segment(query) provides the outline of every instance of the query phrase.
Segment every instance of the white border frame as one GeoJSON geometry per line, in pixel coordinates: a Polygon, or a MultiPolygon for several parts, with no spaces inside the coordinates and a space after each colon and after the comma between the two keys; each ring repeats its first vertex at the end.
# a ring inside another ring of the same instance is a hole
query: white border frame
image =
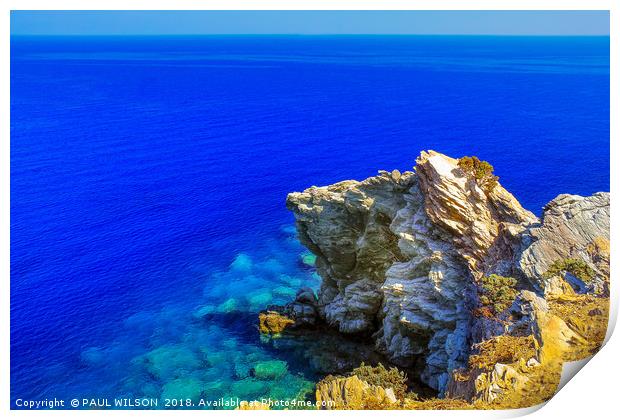
{"type": "MultiPolygon", "coordinates": [[[[310,0],[264,0],[260,2],[249,0],[93,0],[87,1],[65,0],[6,0],[2,2],[0,53],[3,58],[1,72],[1,85],[2,100],[0,111],[1,148],[0,153],[0,205],[2,222],[0,226],[0,272],[3,280],[0,307],[1,334],[3,351],[0,371],[2,375],[0,382],[2,409],[8,411],[10,406],[10,337],[10,297],[9,291],[10,268],[10,99],[9,55],[10,47],[10,10],[245,10],[610,10],[610,89],[610,154],[612,162],[619,157],[618,152],[619,69],[618,62],[618,2],[611,0],[447,0],[386,0],[382,1],[310,0]]],[[[619,361],[620,343],[616,336],[589,362],[590,367],[579,374],[579,379],[571,381],[533,417],[540,418],[607,418],[617,406],[617,382],[620,377],[619,361]]],[[[61,418],[59,416],[101,418],[105,416],[118,416],[126,419],[132,416],[202,418],[208,417],[222,418],[232,416],[283,417],[293,414],[286,411],[278,412],[176,411],[65,411],[10,411],[9,415],[30,418],[40,417],[61,418]]],[[[502,418],[518,416],[537,410],[531,409],[500,411],[394,411],[384,413],[392,417],[441,418],[502,418]]],[[[615,274],[619,266],[617,248],[612,244],[611,268],[612,276],[612,309],[607,339],[608,341],[616,324],[618,308],[618,291],[615,274]]],[[[355,412],[295,411],[293,415],[302,417],[321,416],[369,417],[374,415],[373,411],[355,412]]],[[[619,226],[617,206],[611,205],[611,242],[615,245],[619,226]]],[[[615,190],[616,180],[620,180],[620,167],[611,166],[611,189],[615,190]]]]}

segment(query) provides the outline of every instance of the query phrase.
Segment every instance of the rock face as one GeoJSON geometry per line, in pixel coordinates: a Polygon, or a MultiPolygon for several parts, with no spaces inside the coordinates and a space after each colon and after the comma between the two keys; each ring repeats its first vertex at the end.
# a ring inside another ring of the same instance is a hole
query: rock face
{"type": "MultiPolygon", "coordinates": [[[[539,404],[549,399],[554,395],[560,380],[563,362],[583,359],[595,353],[603,341],[607,325],[608,298],[591,295],[578,295],[570,288],[565,295],[566,286],[558,285],[554,293],[545,299],[528,290],[522,290],[509,310],[511,317],[506,319],[506,330],[504,334],[476,345],[481,350],[470,357],[469,369],[454,373],[449,383],[447,394],[449,398],[466,400],[481,408],[520,408],[539,404]],[[485,363],[477,363],[480,359],[485,363]]],[[[554,282],[562,282],[560,278],[555,278],[554,282]]]]}
{"type": "Polygon", "coordinates": [[[609,277],[609,272],[605,273],[603,267],[609,267],[610,210],[609,205],[609,193],[597,193],[589,197],[564,194],[560,195],[545,206],[541,223],[532,226],[522,238],[521,252],[517,260],[517,266],[521,271],[533,284],[537,284],[544,289],[549,287],[549,281],[542,279],[543,275],[554,261],[569,258],[578,258],[589,263],[598,273],[602,277],[609,277]],[[600,258],[606,259],[605,264],[598,264],[600,258]],[[605,243],[607,249],[605,253],[605,243]]]}
{"type": "Polygon", "coordinates": [[[491,191],[484,191],[472,177],[467,176],[458,166],[458,161],[433,151],[423,153],[416,161],[416,172],[418,176],[420,188],[424,195],[425,211],[429,219],[434,225],[442,228],[449,233],[451,241],[463,259],[467,261],[472,269],[479,272],[494,268],[500,261],[512,259],[510,241],[526,226],[538,220],[531,212],[524,209],[514,197],[500,185],[496,185],[491,191]]]}
{"type": "Polygon", "coordinates": [[[317,407],[320,409],[369,409],[388,406],[397,402],[397,400],[391,388],[385,389],[379,386],[370,385],[366,382],[353,375],[353,376],[342,378],[334,378],[327,381],[323,381],[317,385],[316,393],[317,407]]]}
{"type": "Polygon", "coordinates": [[[329,324],[336,326],[343,333],[357,333],[372,330],[382,301],[381,287],[385,279],[385,272],[395,261],[404,259],[399,250],[397,235],[390,230],[390,225],[398,209],[405,206],[405,194],[413,184],[414,176],[410,171],[404,174],[383,172],[378,176],[370,178],[362,182],[345,181],[326,187],[313,187],[301,193],[291,193],[287,199],[287,207],[295,213],[300,241],[317,256],[316,267],[323,280],[319,296],[319,306],[321,314],[329,324]]]}
{"type": "MultiPolygon", "coordinates": [[[[319,316],[342,333],[371,334],[379,350],[400,366],[422,366],[421,379],[443,395],[452,372],[467,363],[472,343],[503,333],[502,324],[496,320],[476,319],[472,314],[478,306],[478,281],[483,275],[497,274],[511,276],[520,275],[534,285],[539,285],[538,277],[558,255],[579,255],[593,249],[589,244],[599,237],[608,239],[609,195],[598,194],[591,197],[561,196],[547,206],[542,223],[499,184],[491,189],[480,187],[473,176],[460,169],[456,160],[436,152],[423,152],[416,161],[415,172],[380,171],[378,175],[362,181],[345,181],[326,187],[312,187],[302,192],[288,194],[287,207],[294,213],[299,239],[316,257],[316,268],[323,280],[319,293],[317,309],[319,316]],[[569,241],[559,244],[558,234],[567,235],[569,241]],[[557,245],[561,251],[552,251],[557,245]]],[[[506,377],[503,371],[496,374],[506,377]]]]}
{"type": "Polygon", "coordinates": [[[284,305],[271,305],[266,310],[259,313],[259,330],[261,334],[278,335],[288,329],[311,328],[317,323],[317,299],[311,288],[303,288],[298,291],[294,300],[284,305]]]}

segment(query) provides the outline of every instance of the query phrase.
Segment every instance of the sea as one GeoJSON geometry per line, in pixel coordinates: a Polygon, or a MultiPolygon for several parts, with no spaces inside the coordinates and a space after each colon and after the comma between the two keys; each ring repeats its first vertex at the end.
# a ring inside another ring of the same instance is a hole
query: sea
{"type": "Polygon", "coordinates": [[[609,37],[393,36],[170,36],[12,37],[10,71],[10,291],[11,407],[23,408],[26,401],[78,400],[77,408],[197,408],[184,403],[230,399],[312,400],[314,383],[353,354],[356,344],[337,337],[327,345],[313,339],[260,337],[256,314],[270,304],[284,304],[302,287],[319,288],[320,281],[310,256],[297,240],[292,215],[284,206],[287,193],[350,179],[362,180],[382,170],[412,170],[419,152],[431,149],[456,157],[475,155],[492,163],[501,182],[528,209],[541,216],[544,204],[563,193],[586,195],[610,189],[609,37]],[[97,406],[97,400],[159,401],[155,405],[97,406]]]}

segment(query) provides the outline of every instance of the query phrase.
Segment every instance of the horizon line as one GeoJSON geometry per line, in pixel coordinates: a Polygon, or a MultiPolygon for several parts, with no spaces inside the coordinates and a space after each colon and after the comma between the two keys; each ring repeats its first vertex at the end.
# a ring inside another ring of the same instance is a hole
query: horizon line
{"type": "Polygon", "coordinates": [[[160,37],[164,36],[175,37],[185,37],[189,36],[200,37],[224,37],[249,36],[264,37],[275,36],[306,37],[323,37],[327,36],[340,37],[369,36],[394,37],[403,36],[449,37],[556,37],[604,37],[609,38],[610,34],[539,34],[535,33],[529,34],[517,34],[465,33],[461,34],[455,33],[447,33],[443,34],[435,33],[405,33],[401,34],[385,33],[353,33],[349,34],[337,33],[327,33],[323,34],[307,33],[189,33],[185,34],[175,33],[165,33],[157,34],[149,33],[139,34],[135,33],[127,34],[112,33],[90,34],[77,33],[57,34],[34,33],[30,34],[10,34],[10,37],[117,37],[160,37]]]}

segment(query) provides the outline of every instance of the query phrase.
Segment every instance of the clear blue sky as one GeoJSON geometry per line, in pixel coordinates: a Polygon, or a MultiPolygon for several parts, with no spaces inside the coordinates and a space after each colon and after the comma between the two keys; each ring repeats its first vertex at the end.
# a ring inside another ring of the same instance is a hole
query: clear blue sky
{"type": "Polygon", "coordinates": [[[11,35],[106,35],[205,34],[487,34],[510,35],[609,35],[609,13],[605,11],[11,11],[11,35]]]}

